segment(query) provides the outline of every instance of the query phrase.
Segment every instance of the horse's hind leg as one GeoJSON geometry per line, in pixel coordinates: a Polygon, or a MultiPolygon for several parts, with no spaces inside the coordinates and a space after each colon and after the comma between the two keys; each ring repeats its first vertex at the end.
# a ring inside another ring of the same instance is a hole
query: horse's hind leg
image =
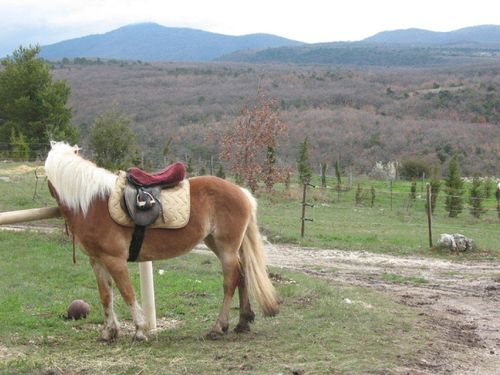
{"type": "Polygon", "coordinates": [[[234,331],[238,333],[246,332],[250,331],[249,323],[253,322],[255,317],[255,313],[251,309],[245,278],[243,273],[241,273],[240,278],[238,282],[238,287],[240,308],[240,312],[239,321],[234,331]]]}
{"type": "Polygon", "coordinates": [[[122,297],[130,309],[136,329],[134,340],[141,341],[148,340],[145,334],[146,324],[144,318],[143,312],[136,299],[129,275],[126,261],[122,259],[114,257],[105,257],[103,262],[116,283],[122,297]]]}
{"type": "Polygon", "coordinates": [[[104,326],[101,335],[101,339],[109,342],[114,340],[118,337],[119,328],[116,316],[113,307],[113,297],[112,280],[111,276],[104,266],[97,260],[91,257],[89,260],[95,274],[96,278],[101,302],[103,306],[104,314],[104,326]]]}
{"type": "Polygon", "coordinates": [[[212,236],[204,240],[207,245],[218,257],[221,262],[222,266],[224,280],[223,285],[224,294],[223,301],[218,318],[216,322],[207,335],[208,338],[215,339],[227,332],[229,324],[229,312],[231,301],[238,283],[241,276],[239,266],[237,251],[227,251],[235,246],[222,245],[219,241],[215,241],[212,236]]]}

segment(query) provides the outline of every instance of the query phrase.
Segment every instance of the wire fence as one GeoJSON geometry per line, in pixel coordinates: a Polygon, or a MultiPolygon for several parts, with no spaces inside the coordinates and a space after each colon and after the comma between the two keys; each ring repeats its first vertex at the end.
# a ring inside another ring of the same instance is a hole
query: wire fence
{"type": "Polygon", "coordinates": [[[380,239],[378,246],[384,246],[384,241],[395,242],[408,238],[414,247],[425,247],[429,238],[431,243],[436,243],[442,233],[461,233],[476,239],[481,247],[495,251],[500,250],[500,203],[491,192],[489,197],[483,196],[479,198],[481,203],[480,208],[471,204],[470,190],[466,187],[460,191],[464,194],[447,194],[443,189],[438,193],[434,212],[428,218],[427,199],[426,193],[415,193],[415,186],[411,192],[411,183],[398,182],[397,190],[384,188],[379,181],[377,187],[370,186],[371,180],[362,184],[354,184],[352,189],[338,189],[334,187],[325,187],[305,186],[304,194],[296,194],[297,215],[295,219],[300,230],[301,237],[306,241],[314,241],[323,238],[332,238],[342,245],[342,239],[346,242],[359,236],[362,247],[363,233],[367,239],[375,237],[380,239]],[[446,201],[451,198],[462,198],[462,205],[460,209],[447,209],[446,201]],[[359,199],[359,190],[364,191],[364,197],[359,199]]]}

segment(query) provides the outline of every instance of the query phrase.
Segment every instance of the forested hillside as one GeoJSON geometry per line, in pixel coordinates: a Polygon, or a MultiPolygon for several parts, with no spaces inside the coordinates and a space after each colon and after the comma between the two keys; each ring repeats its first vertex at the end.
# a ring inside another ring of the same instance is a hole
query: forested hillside
{"type": "Polygon", "coordinates": [[[354,68],[329,66],[261,65],[226,63],[164,63],[146,64],[138,62],[94,61],[79,59],[76,64],[69,60],[53,65],[54,78],[67,80],[72,89],[70,101],[74,122],[81,127],[82,143],[85,143],[88,128],[95,118],[115,104],[132,117],[145,157],[156,165],[163,163],[162,149],[169,138],[176,157],[183,159],[190,155],[199,164],[218,157],[220,133],[234,122],[242,106],[256,100],[258,86],[279,101],[282,119],[288,124],[289,134],[282,142],[277,154],[283,163],[294,165],[299,143],[309,136],[313,163],[327,161],[331,166],[338,159],[342,168],[352,167],[355,173],[368,173],[376,161],[400,161],[408,159],[420,159],[431,165],[439,164],[444,168],[453,154],[458,153],[464,174],[500,175],[500,66],[496,64],[473,64],[428,68],[354,68]]]}

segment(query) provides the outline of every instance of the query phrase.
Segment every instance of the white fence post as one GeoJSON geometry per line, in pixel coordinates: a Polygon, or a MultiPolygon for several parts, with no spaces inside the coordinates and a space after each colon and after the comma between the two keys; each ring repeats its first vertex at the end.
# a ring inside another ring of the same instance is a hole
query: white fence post
{"type": "Polygon", "coordinates": [[[152,261],[147,261],[145,262],[139,262],[140,283],[141,295],[142,306],[144,314],[146,325],[148,330],[152,330],[156,329],[156,315],[155,300],[154,291],[153,274],[152,261]]]}

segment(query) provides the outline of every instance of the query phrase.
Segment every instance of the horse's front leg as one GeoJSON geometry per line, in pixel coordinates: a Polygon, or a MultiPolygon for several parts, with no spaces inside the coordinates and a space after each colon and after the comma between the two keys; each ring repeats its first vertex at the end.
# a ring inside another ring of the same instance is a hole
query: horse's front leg
{"type": "Polygon", "coordinates": [[[96,277],[101,303],[102,303],[104,312],[104,326],[101,335],[101,339],[108,342],[114,341],[118,337],[119,327],[118,322],[113,307],[113,297],[112,280],[111,276],[104,266],[96,258],[89,258],[90,262],[96,277]]]}
{"type": "Polygon", "coordinates": [[[123,259],[115,257],[103,257],[103,262],[111,275],[115,283],[119,290],[122,297],[127,305],[130,309],[131,313],[136,329],[134,340],[143,341],[147,340],[147,336],[145,335],[146,325],[142,310],[135,297],[128,270],[126,261],[123,259]]]}

